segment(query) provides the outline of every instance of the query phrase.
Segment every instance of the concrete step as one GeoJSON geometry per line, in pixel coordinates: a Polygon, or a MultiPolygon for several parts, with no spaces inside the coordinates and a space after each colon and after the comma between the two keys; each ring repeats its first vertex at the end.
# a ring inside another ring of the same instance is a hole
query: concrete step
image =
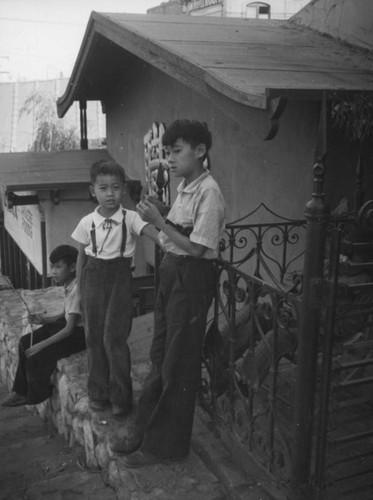
{"type": "Polygon", "coordinates": [[[216,436],[212,429],[211,423],[208,416],[202,409],[197,407],[195,417],[193,430],[192,449],[201,459],[207,469],[211,471],[218,480],[224,485],[227,495],[230,500],[286,500],[285,496],[278,486],[254,460],[246,454],[242,459],[244,463],[240,462],[224,440],[216,436]]]}
{"type": "MultiPolygon", "coordinates": [[[[103,412],[93,412],[89,407],[86,389],[86,353],[81,353],[62,360],[58,364],[54,379],[55,390],[50,400],[36,407],[30,407],[31,413],[23,407],[13,408],[0,408],[0,500],[15,500],[28,498],[73,500],[77,498],[135,500],[283,500],[283,496],[253,461],[243,467],[223,440],[216,436],[200,411],[196,411],[193,433],[192,449],[189,457],[183,462],[170,465],[158,464],[138,469],[127,469],[122,455],[113,453],[108,443],[110,432],[130,427],[134,414],[124,419],[113,418],[110,410],[103,412]],[[40,417],[49,416],[55,426],[47,427],[40,417]]],[[[149,369],[148,353],[152,336],[153,320],[151,315],[135,318],[130,340],[134,396],[136,402],[142,389],[143,381],[149,369]]],[[[0,399],[8,393],[3,389],[0,399]]]]}

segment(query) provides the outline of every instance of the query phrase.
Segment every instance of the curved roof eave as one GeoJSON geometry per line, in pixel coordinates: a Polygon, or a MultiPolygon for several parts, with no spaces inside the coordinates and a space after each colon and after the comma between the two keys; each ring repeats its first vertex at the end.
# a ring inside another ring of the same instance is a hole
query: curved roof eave
{"type": "MultiPolygon", "coordinates": [[[[82,100],[85,96],[79,94],[79,88],[84,78],[84,73],[87,62],[93,55],[93,51],[97,34],[113,42],[127,52],[160,69],[170,76],[177,79],[186,85],[203,94],[208,95],[208,86],[222,94],[242,104],[262,108],[267,108],[267,96],[256,89],[251,93],[244,92],[207,69],[186,57],[181,56],[168,47],[148,37],[129,29],[124,25],[119,25],[111,20],[108,14],[97,13],[93,11],[90,17],[79,53],[68,84],[64,94],[57,101],[57,111],[60,118],[64,116],[75,100],[82,100]]],[[[100,96],[96,95],[95,100],[100,100],[100,96]]],[[[158,20],[160,16],[156,16],[158,20]]]]}
{"type": "Polygon", "coordinates": [[[217,18],[201,16],[177,16],[118,14],[92,12],[73,71],[64,95],[57,100],[58,115],[62,118],[75,100],[104,100],[105,95],[111,92],[111,85],[123,68],[126,72],[137,59],[153,66],[210,99],[212,89],[229,99],[244,105],[267,110],[271,99],[282,95],[297,98],[313,98],[320,99],[323,91],[342,92],[373,90],[373,56],[355,48],[346,46],[337,40],[325,37],[307,28],[301,28],[287,21],[228,18],[217,18]]]}

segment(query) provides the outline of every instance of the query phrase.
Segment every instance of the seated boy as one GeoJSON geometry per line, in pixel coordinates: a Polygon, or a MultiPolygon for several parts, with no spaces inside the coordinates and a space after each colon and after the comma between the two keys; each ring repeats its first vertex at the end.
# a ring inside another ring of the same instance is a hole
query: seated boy
{"type": "Polygon", "coordinates": [[[50,379],[59,359],[66,357],[85,349],[85,335],[83,327],[80,306],[76,290],[76,264],[78,253],[77,249],[68,245],[61,245],[54,249],[50,255],[51,274],[57,283],[64,286],[64,314],[60,318],[51,320],[39,314],[31,315],[30,322],[44,325],[39,329],[21,337],[18,348],[19,352],[19,360],[13,387],[13,391],[6,400],[2,402],[2,406],[14,406],[38,404],[47,399],[51,394],[53,388],[50,379]]]}

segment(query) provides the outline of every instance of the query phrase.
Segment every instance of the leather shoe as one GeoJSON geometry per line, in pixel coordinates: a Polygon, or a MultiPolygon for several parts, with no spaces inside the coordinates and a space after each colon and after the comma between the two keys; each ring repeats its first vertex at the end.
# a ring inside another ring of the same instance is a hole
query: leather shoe
{"type": "Polygon", "coordinates": [[[142,440],[142,435],[135,433],[133,436],[129,437],[126,435],[121,436],[117,434],[109,436],[109,444],[112,451],[116,453],[130,454],[136,451],[141,446],[142,440]]]}
{"type": "Polygon", "coordinates": [[[123,461],[126,467],[131,468],[138,468],[146,466],[154,465],[154,464],[162,462],[162,459],[156,456],[149,453],[143,451],[140,449],[123,458],[123,461]]]}
{"type": "Polygon", "coordinates": [[[114,416],[118,416],[123,417],[129,414],[132,408],[131,406],[127,407],[124,407],[114,404],[112,406],[112,413],[114,416]]]}
{"type": "Polygon", "coordinates": [[[110,405],[110,403],[109,401],[105,401],[91,400],[90,398],[89,403],[89,405],[92,410],[97,411],[103,411],[107,409],[110,405]]]}
{"type": "Polygon", "coordinates": [[[13,393],[8,396],[8,398],[1,403],[1,406],[8,407],[14,407],[29,404],[27,398],[24,396],[20,394],[16,393],[13,393]]]}

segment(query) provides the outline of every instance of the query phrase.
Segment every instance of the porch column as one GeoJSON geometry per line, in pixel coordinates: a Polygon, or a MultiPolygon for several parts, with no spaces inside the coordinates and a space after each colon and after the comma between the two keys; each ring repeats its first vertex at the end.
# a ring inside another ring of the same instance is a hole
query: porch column
{"type": "Polygon", "coordinates": [[[81,147],[82,150],[86,150],[88,149],[87,128],[87,105],[86,101],[79,101],[80,107],[80,133],[81,139],[80,143],[81,147]]]}
{"type": "Polygon", "coordinates": [[[304,269],[304,278],[298,347],[297,374],[295,401],[292,458],[292,485],[294,494],[293,498],[299,500],[299,498],[306,499],[308,486],[310,482],[310,467],[312,452],[313,419],[316,381],[316,367],[322,298],[322,283],[324,263],[324,252],[328,214],[328,209],[324,201],[323,185],[325,168],[322,160],[318,160],[314,166],[314,186],[312,199],[306,204],[305,215],[307,221],[304,269]]]}

